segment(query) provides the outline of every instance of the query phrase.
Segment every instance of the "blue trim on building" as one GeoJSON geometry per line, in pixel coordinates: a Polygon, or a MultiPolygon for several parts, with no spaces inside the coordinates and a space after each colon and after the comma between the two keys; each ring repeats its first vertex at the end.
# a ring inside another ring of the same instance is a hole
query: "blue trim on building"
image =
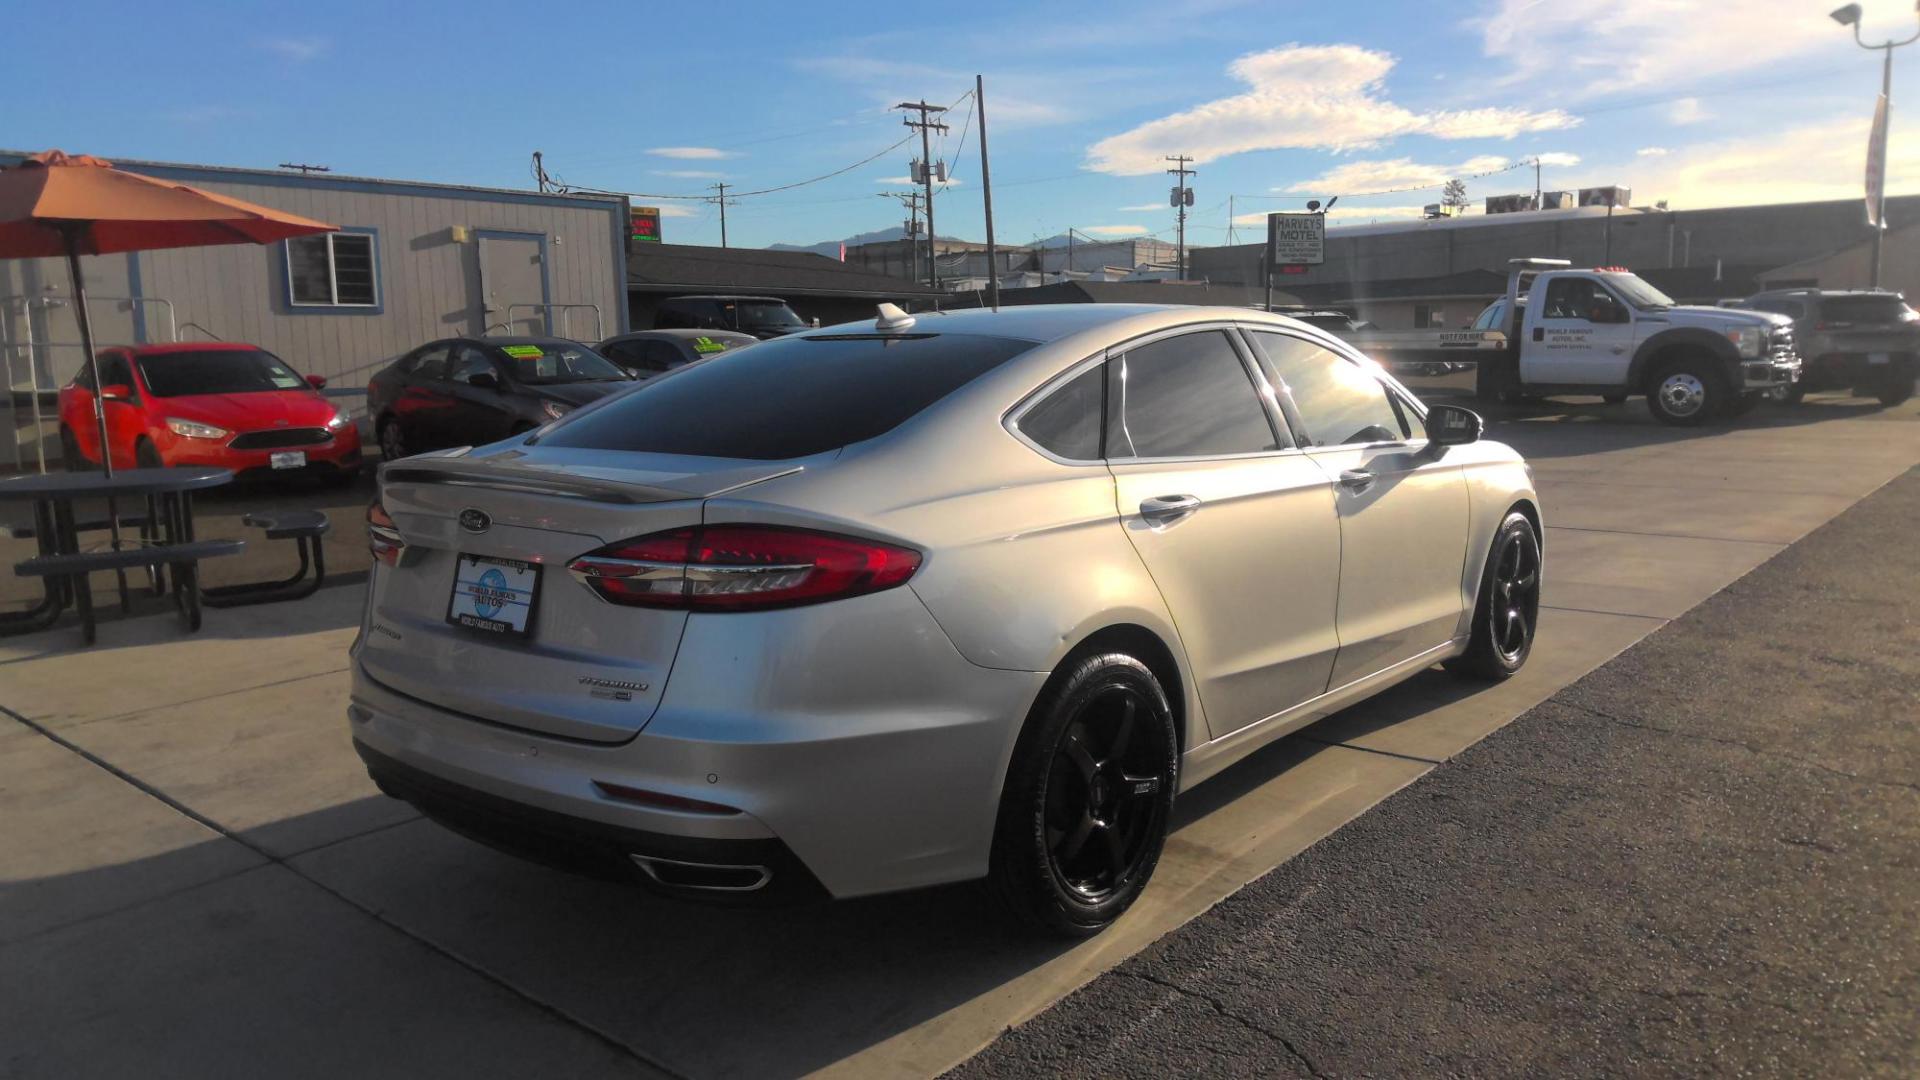
{"type": "Polygon", "coordinates": [[[131,312],[133,340],[135,344],[147,344],[148,340],[143,295],[139,255],[137,251],[127,252],[128,267],[127,274],[129,296],[133,299],[130,305],[131,312]]]}
{"type": "Polygon", "coordinates": [[[630,332],[630,303],[627,258],[631,225],[631,201],[623,197],[615,210],[617,220],[613,233],[614,263],[614,280],[617,299],[617,310],[615,322],[616,335],[630,332]]]}
{"type": "Polygon", "coordinates": [[[276,267],[280,285],[279,298],[283,315],[383,315],[386,298],[379,231],[376,227],[342,226],[338,231],[345,234],[369,235],[372,239],[372,253],[376,303],[372,305],[329,305],[295,304],[293,300],[286,240],[274,244],[278,256],[269,263],[276,267]]]}
{"type": "MultiPolygon", "coordinates": [[[[474,231],[476,246],[476,258],[478,258],[478,242],[487,238],[502,239],[535,239],[539,247],[543,306],[552,304],[548,239],[546,233],[534,231],[481,228],[474,231]]],[[[541,310],[546,334],[550,336],[554,334],[552,308],[548,305],[541,310]]],[[[485,266],[484,261],[480,262],[482,295],[480,301],[484,306],[486,299],[485,266]]]]}

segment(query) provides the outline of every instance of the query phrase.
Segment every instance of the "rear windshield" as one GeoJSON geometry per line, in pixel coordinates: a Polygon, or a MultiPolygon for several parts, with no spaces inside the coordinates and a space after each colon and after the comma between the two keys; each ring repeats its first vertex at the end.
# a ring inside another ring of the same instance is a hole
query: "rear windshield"
{"type": "Polygon", "coordinates": [[[559,426],[542,440],[552,446],[766,460],[798,459],[882,435],[975,378],[1034,346],[1032,341],[970,335],[942,334],[885,338],[853,335],[778,339],[681,368],[559,426]]]}
{"type": "Polygon", "coordinates": [[[205,351],[173,352],[140,357],[138,362],[149,391],[157,397],[298,390],[306,387],[304,380],[281,360],[262,350],[209,350],[205,351]]]}
{"type": "Polygon", "coordinates": [[[1820,303],[1820,318],[1825,322],[1848,323],[1884,324],[1901,321],[1907,310],[1905,303],[1895,295],[1864,295],[1823,298],[1820,303]]]}
{"type": "Polygon", "coordinates": [[[548,341],[532,343],[508,344],[498,346],[512,366],[516,382],[536,385],[569,382],[609,380],[626,378],[625,372],[585,346],[569,342],[548,341]]]}

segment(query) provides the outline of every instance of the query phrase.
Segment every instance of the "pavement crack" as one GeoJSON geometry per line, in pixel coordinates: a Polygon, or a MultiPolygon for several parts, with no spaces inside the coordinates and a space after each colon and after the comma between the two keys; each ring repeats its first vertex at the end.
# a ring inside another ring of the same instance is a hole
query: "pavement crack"
{"type": "Polygon", "coordinates": [[[1572,702],[1561,701],[1556,704],[1610,723],[1623,727],[1667,735],[1678,738],[1734,747],[1759,757],[1785,762],[1870,785],[1896,788],[1920,792],[1920,783],[1895,780],[1848,771],[1807,758],[1771,750],[1740,739],[1689,732],[1623,718],[1593,707],[1572,702]]]}
{"type": "Polygon", "coordinates": [[[1148,973],[1116,969],[1114,974],[1146,982],[1185,997],[1205,1003],[1223,1018],[1278,1044],[1313,1077],[1325,1080],[1329,1074],[1323,1073],[1310,1058],[1285,1036],[1271,1030],[1258,1023],[1231,1010],[1219,999],[1211,995],[1189,989],[1148,973]]]}

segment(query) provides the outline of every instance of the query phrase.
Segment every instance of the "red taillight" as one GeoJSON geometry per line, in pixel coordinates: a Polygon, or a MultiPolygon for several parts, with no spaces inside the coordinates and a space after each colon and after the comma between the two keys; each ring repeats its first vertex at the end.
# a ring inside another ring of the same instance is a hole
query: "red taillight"
{"type": "Polygon", "coordinates": [[[717,525],[668,531],[613,544],[573,560],[568,569],[608,601],[618,604],[700,611],[740,611],[787,607],[855,596],[891,588],[906,582],[921,564],[919,551],[847,536],[781,526],[717,525]]]}
{"type": "Polygon", "coordinates": [[[394,523],[380,502],[376,500],[368,508],[366,516],[369,549],[375,560],[389,566],[396,566],[406,546],[394,523]]]}

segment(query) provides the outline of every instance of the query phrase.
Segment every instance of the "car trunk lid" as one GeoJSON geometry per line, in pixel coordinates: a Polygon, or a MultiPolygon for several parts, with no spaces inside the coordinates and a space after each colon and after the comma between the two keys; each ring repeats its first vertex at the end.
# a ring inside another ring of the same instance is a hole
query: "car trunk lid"
{"type": "Polygon", "coordinates": [[[417,457],[386,466],[382,473],[382,504],[407,545],[398,565],[376,567],[371,618],[359,659],[370,677],[398,692],[486,721],[588,742],[622,742],[642,730],[659,704],[687,617],[684,611],[614,606],[567,573],[570,560],[615,541],[699,523],[705,498],[798,469],[793,464],[533,449],[486,455],[417,457]],[[537,567],[526,635],[480,631],[448,622],[459,563],[463,555],[537,567]]]}

